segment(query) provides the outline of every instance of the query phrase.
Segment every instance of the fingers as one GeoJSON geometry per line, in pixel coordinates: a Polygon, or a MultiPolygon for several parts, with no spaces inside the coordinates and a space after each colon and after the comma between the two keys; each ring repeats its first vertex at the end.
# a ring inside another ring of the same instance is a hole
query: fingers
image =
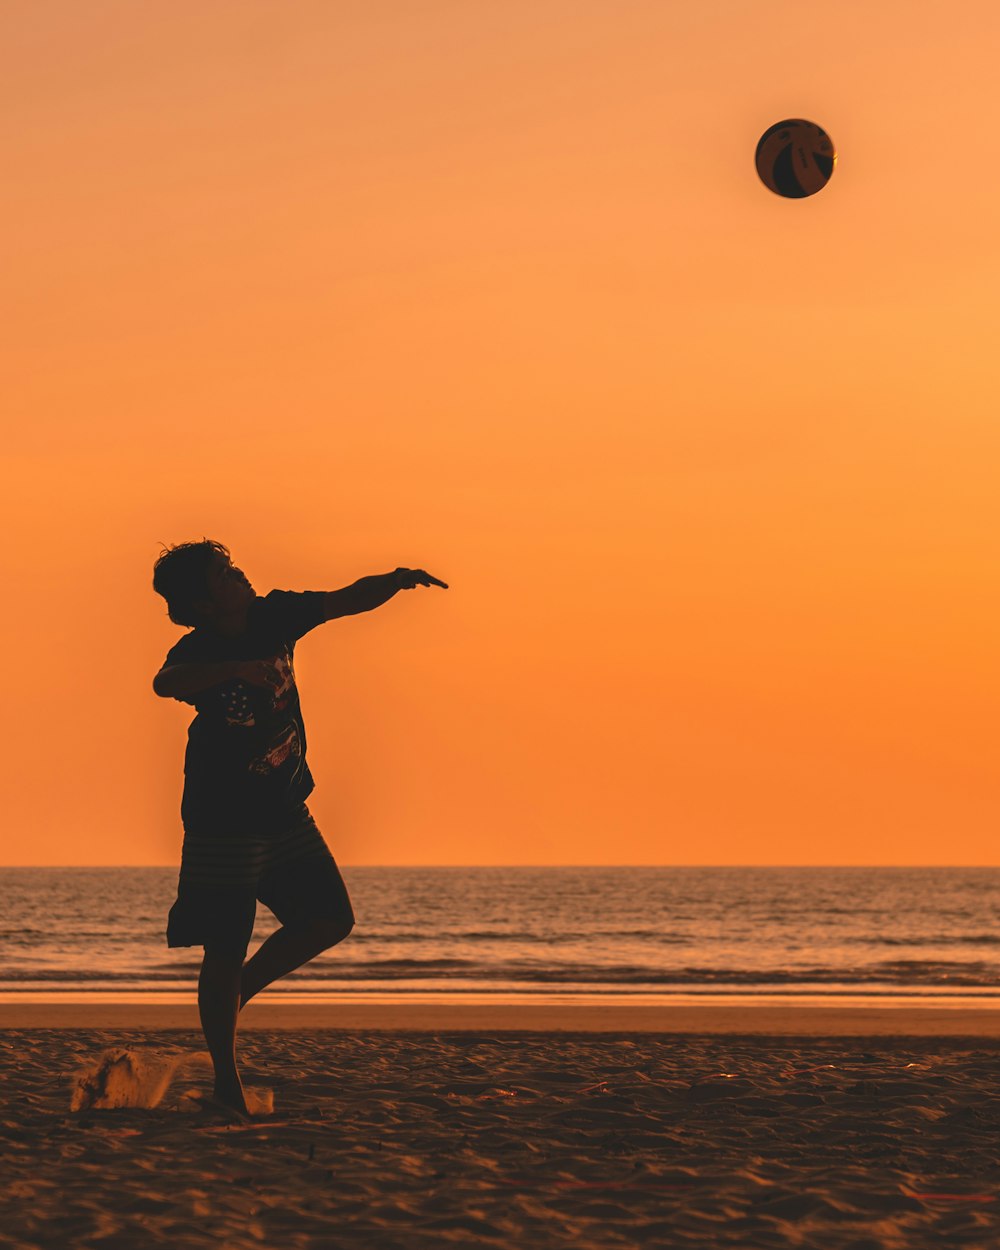
{"type": "Polygon", "coordinates": [[[403,589],[413,589],[416,585],[428,586],[435,585],[445,589],[449,589],[448,584],[434,577],[423,570],[417,570],[401,568],[396,570],[399,576],[400,584],[403,589]]]}

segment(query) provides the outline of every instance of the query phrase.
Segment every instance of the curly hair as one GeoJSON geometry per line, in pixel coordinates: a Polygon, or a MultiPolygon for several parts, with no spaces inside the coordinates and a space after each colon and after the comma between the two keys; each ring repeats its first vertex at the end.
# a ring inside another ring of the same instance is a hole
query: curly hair
{"type": "Polygon", "coordinates": [[[169,619],[178,625],[195,626],[200,622],[195,606],[197,600],[208,598],[207,572],[212,560],[219,554],[229,559],[229,549],[220,542],[206,538],[199,542],[187,542],[168,547],[164,545],[153,571],[153,589],[166,600],[169,619]]]}

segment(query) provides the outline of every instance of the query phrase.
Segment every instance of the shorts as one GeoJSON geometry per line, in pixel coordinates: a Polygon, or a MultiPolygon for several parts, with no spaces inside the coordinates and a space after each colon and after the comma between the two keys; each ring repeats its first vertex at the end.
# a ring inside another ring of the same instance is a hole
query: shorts
{"type": "Polygon", "coordinates": [[[252,934],[258,900],[271,910],[284,927],[304,927],[316,920],[342,921],[347,932],[354,924],[354,915],[347,889],[334,859],[305,804],[296,812],[275,832],[251,834],[185,834],[177,897],[168,915],[167,947],[206,946],[244,957],[252,934]]]}

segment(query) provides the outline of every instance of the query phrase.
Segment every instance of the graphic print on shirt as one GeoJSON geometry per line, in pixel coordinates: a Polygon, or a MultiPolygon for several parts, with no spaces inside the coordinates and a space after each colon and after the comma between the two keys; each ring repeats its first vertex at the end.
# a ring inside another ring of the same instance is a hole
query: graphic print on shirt
{"type": "Polygon", "coordinates": [[[302,753],[300,739],[294,722],[289,722],[269,746],[265,753],[250,762],[250,770],[258,774],[265,774],[282,765],[291,756],[299,757],[302,753]]]}
{"type": "MultiPolygon", "coordinates": [[[[256,723],[251,701],[251,696],[247,683],[238,680],[223,687],[224,711],[226,723],[231,726],[253,727],[256,723]]],[[[267,662],[274,667],[278,675],[278,683],[272,692],[272,706],[274,710],[282,710],[287,704],[294,686],[294,675],[290,657],[287,652],[268,658],[267,662]]]]}
{"type": "Polygon", "coordinates": [[[290,655],[286,650],[283,654],[272,657],[269,661],[277,671],[279,676],[279,683],[273,693],[275,709],[279,710],[285,707],[294,688],[294,674],[290,655]]]}
{"type": "MultiPolygon", "coordinates": [[[[263,754],[250,761],[249,770],[259,775],[263,775],[282,765],[291,757],[301,757],[302,747],[295,720],[284,723],[263,754]]],[[[289,702],[295,689],[294,673],[290,653],[286,652],[270,657],[268,662],[276,669],[279,680],[272,694],[272,706],[275,711],[283,710],[289,702]]]]}
{"type": "Polygon", "coordinates": [[[250,704],[248,691],[246,683],[238,681],[222,689],[225,702],[224,709],[226,723],[231,726],[251,727],[255,725],[255,719],[250,704]]]}

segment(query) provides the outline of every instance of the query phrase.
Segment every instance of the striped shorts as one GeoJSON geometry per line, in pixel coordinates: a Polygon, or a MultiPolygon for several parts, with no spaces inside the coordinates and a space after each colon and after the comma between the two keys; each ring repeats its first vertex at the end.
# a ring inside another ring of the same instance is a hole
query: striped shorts
{"type": "Polygon", "coordinates": [[[305,804],[277,831],[264,834],[185,834],[177,897],[167,920],[167,946],[172,947],[203,945],[245,955],[252,933],[258,899],[273,912],[284,927],[301,927],[320,919],[342,922],[348,932],[355,920],[347,889],[334,859],[305,804]]]}

